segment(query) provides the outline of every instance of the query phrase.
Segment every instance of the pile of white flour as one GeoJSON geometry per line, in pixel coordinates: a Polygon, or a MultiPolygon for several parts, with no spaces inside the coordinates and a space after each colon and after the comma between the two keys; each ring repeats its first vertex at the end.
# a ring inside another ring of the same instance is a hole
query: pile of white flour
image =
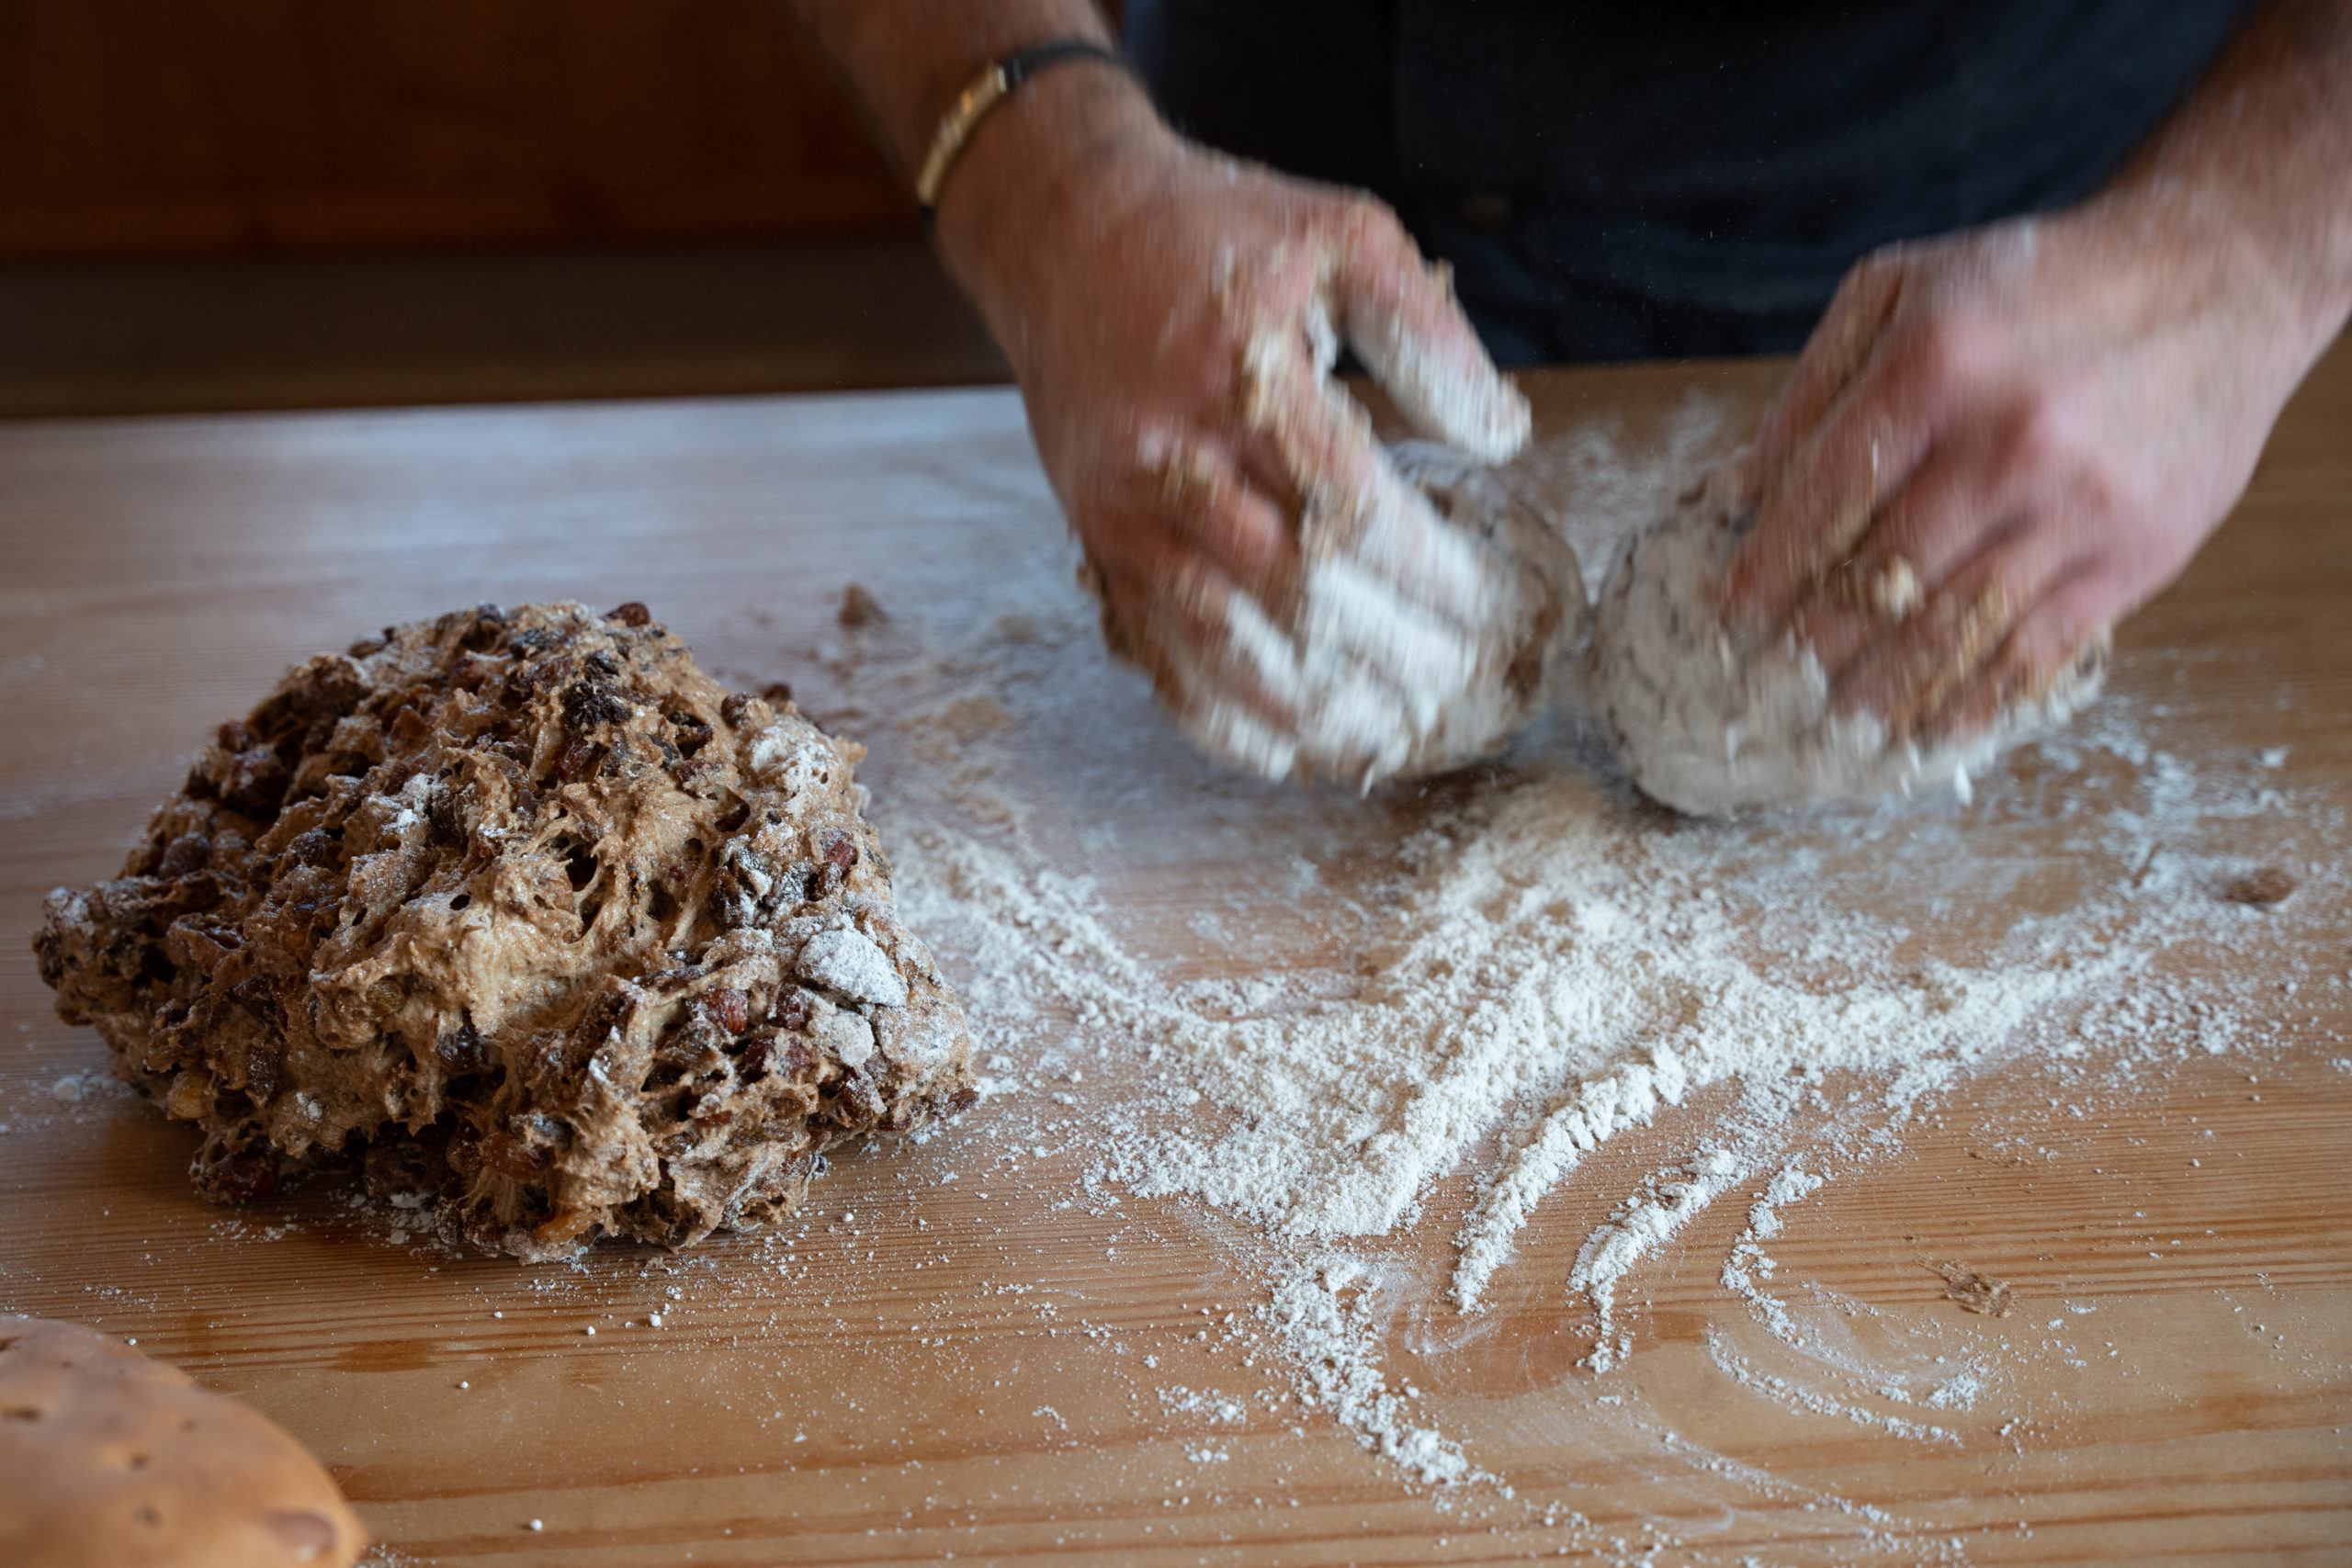
{"type": "MultiPolygon", "coordinates": [[[[1409,807],[1401,846],[1376,803],[1297,799],[1209,775],[1137,799],[1184,799],[1212,852],[1255,859],[1250,887],[1193,915],[1204,979],[1143,937],[1096,882],[1137,876],[1114,812],[1058,791],[1055,748],[1134,749],[1141,767],[1186,768],[1175,741],[1157,742],[1140,688],[1102,669],[1088,608],[1042,568],[1008,582],[999,615],[956,635],[861,630],[830,651],[842,705],[820,716],[872,742],[871,779],[904,910],[956,979],[983,1055],[1011,1090],[1050,1039],[1059,1060],[1109,1063],[1087,1088],[1097,1179],[1133,1193],[1194,1200],[1252,1223],[1265,1295],[1255,1310],[1292,1360],[1295,1388],[1422,1479],[1453,1482],[1485,1472],[1383,1378],[1377,1269],[1347,1245],[1415,1225],[1436,1179],[1466,1172],[1476,1184],[1450,1277],[1450,1308],[1470,1314],[1514,1262],[1519,1235],[1594,1148],[1712,1084],[1738,1088],[1685,1161],[1629,1191],[1555,1287],[1583,1298],[1599,1326],[1586,1364],[1605,1370],[1633,1348],[1611,1314],[1617,1282],[1717,1197],[1763,1182],[1784,1203],[1819,1185],[1791,1140],[1869,1126],[1881,1137],[1964,1073],[2030,1053],[2068,1063],[2121,1051],[2228,1050],[2248,1043],[2268,1003],[2233,993],[2230,974],[2294,972],[2309,911],[2338,902],[2340,871],[2295,846],[2340,829],[2304,818],[2268,783],[2276,756],[2227,760],[2203,776],[2146,739],[2147,715],[2117,698],[2038,753],[2040,784],[1978,802],[1919,801],[1825,817],[1732,824],[1676,821],[1632,794],[1572,711],[1492,775],[1409,807]],[[2256,852],[2301,885],[2286,904],[2256,908],[2215,894],[2256,852]],[[2024,875],[2062,818],[2074,874],[2062,886],[2024,875]],[[1330,910],[1330,931],[1257,929],[1305,906],[1330,910]],[[1859,1100],[1823,1093],[1829,1076],[1860,1073],[1872,1088],[1859,1100]],[[1343,880],[1328,866],[1386,858],[1343,880]]],[[[1706,408],[1693,404],[1660,451],[1637,463],[1589,429],[1538,450],[1531,465],[1566,505],[1589,570],[1720,442],[1706,408]]],[[[1756,1285],[1735,1259],[1725,1288],[1756,1285]]]]}

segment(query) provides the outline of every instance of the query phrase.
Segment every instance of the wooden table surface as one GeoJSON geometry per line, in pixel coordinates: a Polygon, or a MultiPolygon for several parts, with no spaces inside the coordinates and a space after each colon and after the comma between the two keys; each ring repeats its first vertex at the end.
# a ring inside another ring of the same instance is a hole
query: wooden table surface
{"type": "MultiPolygon", "coordinates": [[[[395,1562],[621,1564],[961,1561],[1395,1562],[1589,1556],[1647,1562],[2352,1562],[2352,1072],[2349,920],[2320,921],[2319,982],[2278,1005],[2267,1046],[2182,1060],[2128,1092],[2092,1099],[2032,1060],[1979,1075],[1868,1167],[1788,1217],[1779,1280],[1884,1335],[2007,1366],[2003,1395],[1939,1416],[1955,1440],[1920,1445],[1736,1382],[1707,1357],[1707,1334],[1747,1322],[1718,1274],[1747,1200],[1719,1202],[1627,1282],[1631,1361],[1601,1376],[1582,1369],[1589,1316],[1558,1289],[1578,1246],[1635,1177],[1681,1155],[1724,1100],[1701,1094],[1589,1160],[1523,1238],[1524,1278],[1470,1335],[1437,1303],[1457,1182],[1417,1228],[1434,1283],[1391,1325],[1389,1368],[1502,1486],[1419,1487],[1317,1411],[1282,1402],[1290,1371],[1245,1328],[1261,1297],[1244,1226],[1188,1202],[1069,1203],[1086,1157],[1027,1144],[1046,1091],[1118,1095],[1121,1067],[991,1100],[931,1142],[844,1160],[818,1187],[805,1235],[721,1238],[684,1256],[608,1247],[567,1269],[450,1255],[320,1186],[235,1214],[200,1203],[184,1180],[190,1134],[101,1081],[98,1041],[55,1022],[26,942],[47,888],[103,878],[208,728],[245,707],[288,661],[392,622],[487,599],[647,600],[723,680],[792,680],[808,708],[865,738],[881,810],[956,761],[892,721],[889,690],[845,655],[831,611],[852,580],[880,597],[899,648],[941,647],[1033,598],[1076,625],[1068,544],[1009,391],[0,426],[0,1309],[94,1322],[266,1411],[323,1457],[395,1562]],[[2009,1282],[2021,1308],[2007,1318],[1964,1314],[1919,1260],[1932,1250],[2009,1282]],[[1187,1405],[1182,1391],[1216,1388],[1244,1406],[1238,1423],[1187,1405]],[[1242,1313],[1245,1331],[1201,1337],[1203,1309],[1242,1313]],[[2019,1135],[2052,1151],[2031,1163],[1997,1155],[2019,1135]]],[[[2203,766],[2286,746],[2277,779],[2336,861],[2352,797],[2352,345],[2339,344],[2290,408],[2241,511],[2181,582],[2124,631],[2115,690],[2169,753],[2203,766]]],[[[1141,684],[1074,637],[1046,655],[1092,706],[1013,765],[1042,839],[1094,837],[1101,896],[1145,957],[1205,975],[1346,942],[1343,894],[1416,818],[1414,802],[1275,794],[1198,764],[1154,716],[1141,684]],[[1321,895],[1257,873],[1270,855],[1322,861],[1321,895]],[[1191,920],[1213,890],[1225,928],[1191,920]],[[1228,952],[1216,929],[1262,933],[1228,952]]],[[[1553,373],[1530,379],[1545,433],[1600,420],[1630,452],[1710,408],[1726,430],[1753,416],[1782,367],[1752,364],[1553,373]]],[[[998,1071],[1017,1079],[1065,1041],[1041,1023],[998,1071]]],[[[2021,784],[1996,774],[1981,803],[2030,809],[2021,784]]]]}

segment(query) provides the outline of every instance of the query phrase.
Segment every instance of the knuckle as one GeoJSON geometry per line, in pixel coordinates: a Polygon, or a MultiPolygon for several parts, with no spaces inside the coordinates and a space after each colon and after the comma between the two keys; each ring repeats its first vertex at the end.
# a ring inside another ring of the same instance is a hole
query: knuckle
{"type": "Polygon", "coordinates": [[[1955,310],[1941,310],[1923,315],[1909,325],[1904,348],[1904,359],[1915,377],[1931,392],[1957,389],[1973,379],[1981,359],[1982,332],[1968,315],[1955,310]]]}
{"type": "Polygon", "coordinates": [[[2045,390],[2037,389],[2022,394],[2009,415],[2002,442],[2005,457],[2012,464],[2036,471],[2072,467],[2074,442],[2070,421],[2060,403],[2045,390]]]}
{"type": "Polygon", "coordinates": [[[1984,584],[1974,597],[1980,604],[2001,607],[2012,617],[2027,608],[2038,580],[2033,562],[2024,550],[2014,547],[2001,549],[1984,572],[1984,584]]]}
{"type": "Polygon", "coordinates": [[[1410,242],[1400,220],[1385,202],[1364,193],[1351,193],[1337,198],[1337,227],[1360,252],[1393,254],[1409,246],[1410,242]]]}
{"type": "Polygon", "coordinates": [[[2056,459],[2070,456],[2074,446],[2070,421],[2060,404],[2045,392],[2037,391],[2028,396],[2019,415],[2018,435],[2024,452],[2030,458],[2056,459]]]}
{"type": "Polygon", "coordinates": [[[2075,499],[2071,510],[2087,525],[2109,523],[2138,512],[2143,502],[2135,480],[2109,463],[2095,460],[2082,463],[2073,481],[2075,499]]]}
{"type": "Polygon", "coordinates": [[[1833,298],[1832,307],[1848,306],[1877,295],[1901,274],[1902,254],[1899,243],[1882,246],[1864,254],[1849,267],[1833,298]]]}
{"type": "Polygon", "coordinates": [[[2012,670],[2030,680],[2044,679],[2072,659],[2089,635],[2089,624],[2076,597],[2063,593],[2051,599],[2013,637],[2007,662],[2012,670]]]}
{"type": "Polygon", "coordinates": [[[1405,231],[1392,209],[1384,201],[1367,193],[1356,192],[1350,195],[1346,199],[1352,217],[1368,230],[1385,237],[1402,237],[1405,231]]]}

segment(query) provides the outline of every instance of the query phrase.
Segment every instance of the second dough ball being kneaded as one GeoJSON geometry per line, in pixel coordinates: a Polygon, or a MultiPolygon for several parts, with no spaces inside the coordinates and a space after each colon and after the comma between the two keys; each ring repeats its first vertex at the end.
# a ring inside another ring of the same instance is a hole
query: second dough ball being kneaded
{"type": "Polygon", "coordinates": [[[1737,648],[1715,611],[1717,591],[1738,544],[1742,508],[1726,468],[1711,474],[1625,547],[1596,606],[1590,671],[1594,702],[1612,750],[1635,784],[1655,799],[1689,814],[1707,816],[1909,793],[1922,783],[1951,782],[1960,788],[2007,748],[2061,724],[2097,694],[2104,676],[2110,639],[2102,630],[2072,666],[2040,694],[2013,702],[1988,725],[1928,744],[1892,735],[1880,719],[1834,713],[1829,683],[1812,650],[1783,637],[1757,649],[1737,648]]]}

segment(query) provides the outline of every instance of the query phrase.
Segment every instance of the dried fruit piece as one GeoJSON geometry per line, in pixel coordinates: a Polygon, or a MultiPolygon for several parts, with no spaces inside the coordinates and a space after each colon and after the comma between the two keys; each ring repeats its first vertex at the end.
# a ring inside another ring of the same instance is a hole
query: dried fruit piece
{"type": "Polygon", "coordinates": [[[1971,1314],[2007,1317],[2015,1308],[2011,1287],[2007,1282],[1992,1280],[1962,1266],[1929,1263],[1926,1265],[1945,1280],[1946,1297],[1971,1314]]]}
{"type": "Polygon", "coordinates": [[[2289,897],[2299,886],[2296,878],[2281,868],[2270,866],[2231,879],[2221,888],[2221,897],[2230,902],[2256,907],[2275,905],[2289,897]]]}
{"type": "Polygon", "coordinates": [[[750,1022],[750,1003],[745,992],[734,987],[720,986],[705,992],[697,1003],[707,1018],[728,1035],[740,1034],[750,1022]]]}

